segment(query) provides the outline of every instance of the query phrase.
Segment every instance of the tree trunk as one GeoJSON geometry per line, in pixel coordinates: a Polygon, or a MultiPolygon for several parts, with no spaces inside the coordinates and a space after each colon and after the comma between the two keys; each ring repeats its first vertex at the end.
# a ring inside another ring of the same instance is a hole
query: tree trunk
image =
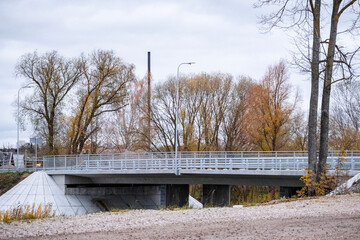
{"type": "Polygon", "coordinates": [[[339,18],[338,14],[341,0],[333,0],[333,9],[331,18],[330,35],[327,56],[325,70],[325,75],[323,91],[321,111],[321,119],[320,142],[319,159],[317,167],[316,176],[316,181],[320,180],[321,175],[325,170],[328,152],[328,144],[329,122],[329,117],[330,99],[332,76],[333,66],[335,51],[337,33],[338,19],[339,18]]]}
{"type": "Polygon", "coordinates": [[[311,93],[309,111],[308,134],[308,167],[310,171],[316,172],[317,158],[317,140],[316,136],[317,130],[317,112],[318,106],[319,84],[319,79],[320,71],[319,73],[320,53],[320,14],[321,0],[316,0],[315,5],[313,11],[313,44],[312,51],[311,74],[311,93]]]}
{"type": "Polygon", "coordinates": [[[49,123],[48,126],[48,134],[47,138],[48,152],[50,154],[56,154],[54,150],[54,129],[53,124],[49,123]]]}

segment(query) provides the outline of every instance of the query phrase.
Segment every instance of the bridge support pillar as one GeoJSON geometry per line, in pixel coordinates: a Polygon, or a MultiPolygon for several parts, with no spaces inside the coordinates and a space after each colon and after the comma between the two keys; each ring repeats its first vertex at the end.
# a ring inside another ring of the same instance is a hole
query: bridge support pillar
{"type": "Polygon", "coordinates": [[[166,206],[182,207],[188,204],[189,194],[189,185],[187,184],[167,184],[166,187],[166,206]]]}
{"type": "Polygon", "coordinates": [[[280,186],[280,197],[290,198],[291,197],[297,194],[297,192],[296,191],[301,189],[301,187],[288,187],[280,186]]]}
{"type": "Polygon", "coordinates": [[[212,185],[204,184],[203,187],[203,203],[204,205],[217,206],[225,206],[230,204],[230,186],[228,185],[212,185]]]}

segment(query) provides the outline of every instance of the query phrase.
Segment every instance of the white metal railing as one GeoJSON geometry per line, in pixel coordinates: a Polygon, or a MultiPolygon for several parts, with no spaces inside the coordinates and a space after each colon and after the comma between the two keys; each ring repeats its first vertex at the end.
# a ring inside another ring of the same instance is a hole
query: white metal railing
{"type": "MultiPolygon", "coordinates": [[[[141,171],[156,170],[188,170],[259,170],[263,171],[270,170],[303,170],[307,168],[308,164],[307,152],[294,151],[292,152],[179,152],[176,160],[174,152],[154,152],[107,154],[85,155],[86,154],[76,155],[64,155],[44,156],[36,160],[25,162],[25,170],[125,170],[137,170],[141,171]]],[[[328,157],[328,164],[330,169],[334,169],[341,162],[340,169],[360,171],[360,151],[348,151],[344,152],[330,151],[328,157]]]]}

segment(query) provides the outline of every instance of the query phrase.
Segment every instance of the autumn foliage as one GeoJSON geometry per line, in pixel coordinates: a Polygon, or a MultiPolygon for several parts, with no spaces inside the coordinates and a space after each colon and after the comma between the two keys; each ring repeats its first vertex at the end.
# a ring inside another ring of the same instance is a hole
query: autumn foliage
{"type": "Polygon", "coordinates": [[[259,84],[254,85],[250,90],[248,97],[249,107],[248,118],[250,122],[249,132],[252,143],[257,146],[258,150],[267,151],[277,151],[286,149],[286,144],[289,142],[291,133],[291,124],[294,116],[293,114],[296,106],[297,96],[292,99],[291,94],[292,94],[286,67],[284,62],[280,62],[279,64],[268,68],[267,73],[259,84]]]}

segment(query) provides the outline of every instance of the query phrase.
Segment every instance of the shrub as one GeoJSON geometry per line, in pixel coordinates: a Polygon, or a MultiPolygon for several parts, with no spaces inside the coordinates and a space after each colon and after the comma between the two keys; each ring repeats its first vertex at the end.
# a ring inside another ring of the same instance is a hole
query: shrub
{"type": "Polygon", "coordinates": [[[313,171],[306,168],[307,174],[303,175],[300,179],[305,185],[301,190],[297,191],[298,196],[300,197],[304,197],[310,195],[310,192],[312,192],[317,196],[321,196],[325,195],[333,190],[336,186],[337,180],[337,176],[333,176],[328,174],[328,166],[326,166],[325,171],[321,174],[320,181],[315,181],[315,175],[313,171]]]}

